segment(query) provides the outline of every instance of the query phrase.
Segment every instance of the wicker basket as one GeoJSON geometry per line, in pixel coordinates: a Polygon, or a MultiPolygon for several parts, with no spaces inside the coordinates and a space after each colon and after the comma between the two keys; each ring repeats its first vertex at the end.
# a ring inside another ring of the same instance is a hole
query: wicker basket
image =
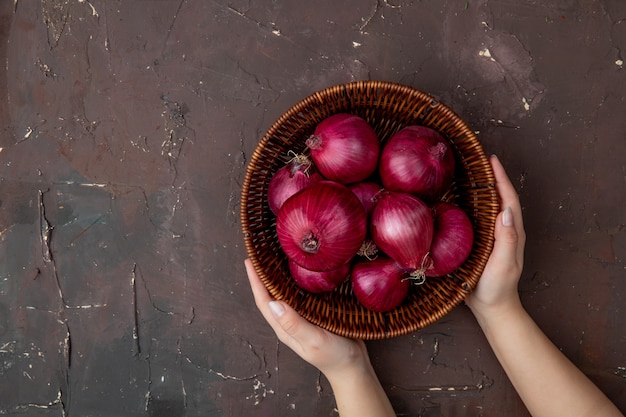
{"type": "Polygon", "coordinates": [[[293,106],[274,123],[263,137],[254,152],[248,165],[241,196],[241,219],[246,249],[257,272],[272,296],[289,304],[308,320],[330,331],[343,336],[362,339],[383,339],[408,334],[435,322],[461,303],[477,283],[493,246],[493,229],[499,208],[491,166],[476,136],[455,113],[429,95],[404,85],[377,81],[360,81],[332,87],[316,92],[293,106]],[[454,151],[457,165],[454,185],[443,199],[454,201],[466,211],[473,223],[475,234],[475,243],[469,258],[457,271],[443,278],[429,278],[422,286],[413,285],[405,302],[397,308],[387,313],[375,313],[362,307],[352,293],[349,280],[333,292],[322,294],[311,294],[300,289],[290,276],[286,258],[279,244],[275,230],[275,217],[270,211],[266,197],[268,183],[273,174],[289,160],[289,151],[304,152],[306,139],[324,118],[341,111],[358,115],[369,121],[383,143],[402,127],[415,124],[427,126],[440,132],[450,143],[454,151]]]}

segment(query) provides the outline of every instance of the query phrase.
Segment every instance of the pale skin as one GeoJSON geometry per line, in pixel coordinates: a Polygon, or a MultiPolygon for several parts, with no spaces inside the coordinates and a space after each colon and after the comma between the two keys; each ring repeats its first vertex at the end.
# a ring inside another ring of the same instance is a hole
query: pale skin
{"type": "MultiPolygon", "coordinates": [[[[491,157],[490,161],[494,171],[501,210],[496,220],[494,248],[476,288],[466,301],[503,368],[532,416],[603,417],[625,417],[616,407],[542,332],[523,307],[518,292],[518,283],[523,269],[525,234],[519,197],[497,157],[491,157]]],[[[363,341],[349,339],[335,335],[308,322],[285,303],[273,300],[260,280],[250,261],[246,260],[245,265],[257,306],[280,340],[306,361],[317,368],[328,380],[333,390],[340,417],[387,417],[396,416],[391,404],[372,367],[363,341]]]]}

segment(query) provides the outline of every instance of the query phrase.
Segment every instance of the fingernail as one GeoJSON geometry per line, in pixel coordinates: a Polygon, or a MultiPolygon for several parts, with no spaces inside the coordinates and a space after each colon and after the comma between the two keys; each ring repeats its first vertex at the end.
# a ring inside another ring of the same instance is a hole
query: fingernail
{"type": "Polygon", "coordinates": [[[279,302],[275,301],[270,301],[268,304],[271,311],[275,318],[280,318],[285,312],[285,310],[283,306],[279,302]]]}
{"type": "Polygon", "coordinates": [[[506,207],[503,213],[502,220],[502,224],[505,226],[513,226],[513,218],[512,211],[510,207],[506,207]]]}

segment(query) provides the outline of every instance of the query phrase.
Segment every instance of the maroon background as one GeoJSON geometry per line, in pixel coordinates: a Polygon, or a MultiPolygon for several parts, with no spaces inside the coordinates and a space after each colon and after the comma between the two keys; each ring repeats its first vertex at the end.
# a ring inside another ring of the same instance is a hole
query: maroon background
{"type": "MultiPolygon", "coordinates": [[[[278,342],[255,308],[243,270],[244,251],[239,221],[239,197],[246,164],[260,137],[280,114],[310,93],[337,83],[366,79],[401,82],[437,96],[477,130],[487,152],[499,154],[522,197],[528,239],[526,264],[520,287],[525,306],[554,342],[626,412],[625,260],[626,250],[626,70],[620,62],[626,49],[626,3],[621,0],[591,1],[426,0],[422,1],[201,1],[6,0],[0,3],[0,383],[0,415],[43,416],[335,416],[333,396],[325,379],[278,342]]],[[[528,416],[467,308],[463,305],[432,326],[401,338],[368,343],[376,369],[400,416],[528,416]]]]}

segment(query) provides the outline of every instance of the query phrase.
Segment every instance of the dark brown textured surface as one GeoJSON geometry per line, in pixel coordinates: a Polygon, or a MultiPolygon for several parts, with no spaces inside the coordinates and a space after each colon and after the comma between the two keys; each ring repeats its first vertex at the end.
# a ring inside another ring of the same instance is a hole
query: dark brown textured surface
{"type": "MultiPolygon", "coordinates": [[[[174,1],[19,0],[0,2],[0,314],[0,414],[38,416],[335,416],[330,388],[319,374],[278,343],[254,307],[243,269],[244,252],[238,216],[239,196],[246,164],[261,135],[286,109],[310,93],[338,83],[366,79],[398,81],[435,95],[462,116],[477,132],[487,152],[499,154],[521,195],[528,236],[526,268],[520,284],[524,304],[553,341],[626,412],[625,262],[626,248],[626,120],[624,52],[626,45],[626,4],[621,1],[406,1],[336,2],[256,1],[174,1]]],[[[481,415],[527,416],[468,310],[462,305],[441,320],[418,333],[369,344],[374,364],[400,416],[481,415]]]]}

